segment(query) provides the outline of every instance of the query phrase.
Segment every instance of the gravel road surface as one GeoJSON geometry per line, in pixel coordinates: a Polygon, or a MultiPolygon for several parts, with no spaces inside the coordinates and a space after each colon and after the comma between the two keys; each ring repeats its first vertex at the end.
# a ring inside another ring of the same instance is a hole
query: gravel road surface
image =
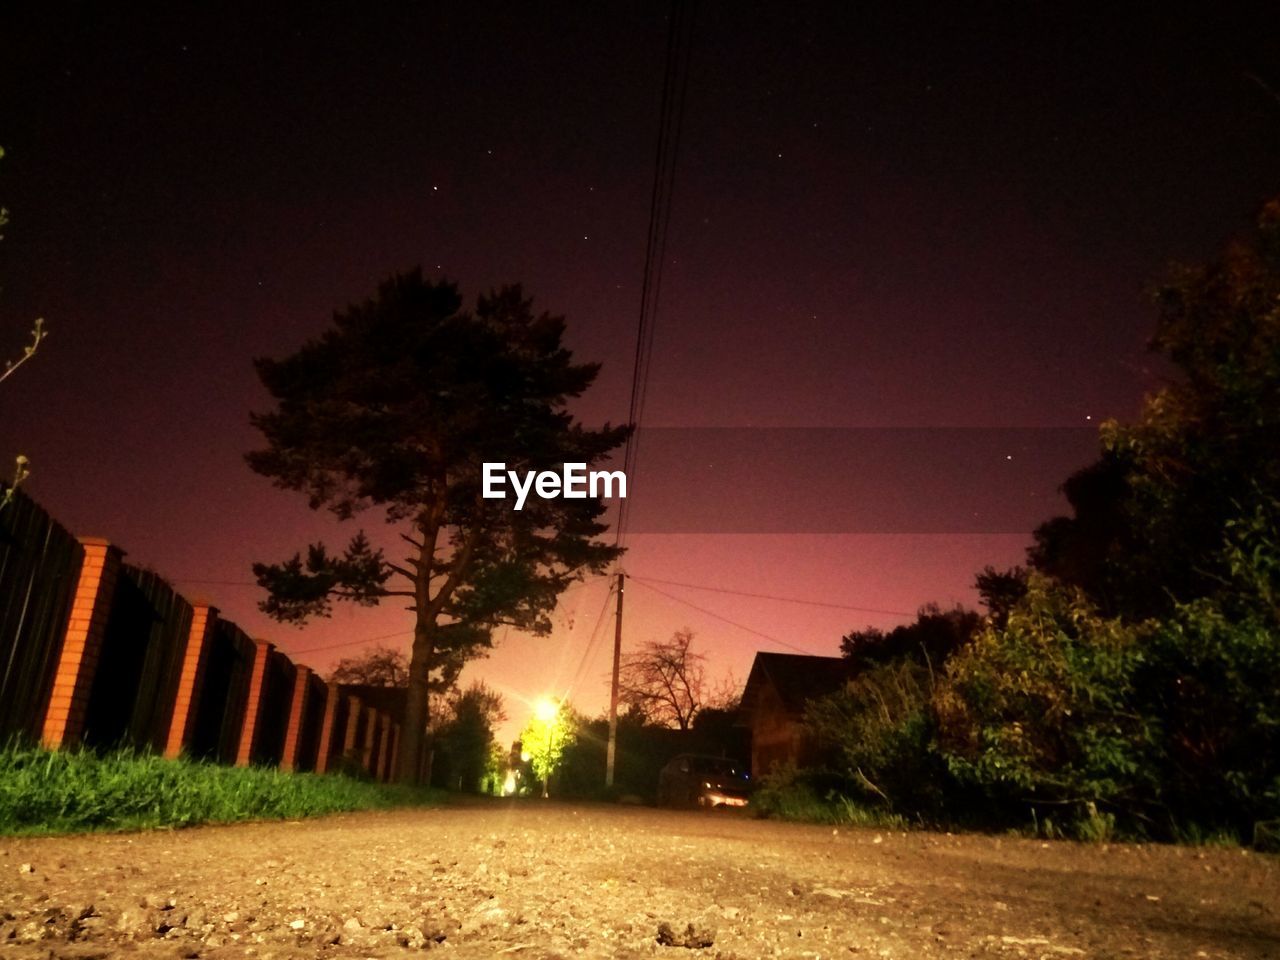
{"type": "Polygon", "coordinates": [[[465,803],[429,810],[362,813],[302,822],[265,823],[164,832],[43,839],[0,838],[0,958],[390,957],[429,951],[438,957],[741,958],[772,957],[1185,958],[1280,957],[1280,859],[1237,850],[1120,845],[1090,846],[1006,838],[848,829],[766,822],[735,814],[689,813],[526,800],[465,803]]]}

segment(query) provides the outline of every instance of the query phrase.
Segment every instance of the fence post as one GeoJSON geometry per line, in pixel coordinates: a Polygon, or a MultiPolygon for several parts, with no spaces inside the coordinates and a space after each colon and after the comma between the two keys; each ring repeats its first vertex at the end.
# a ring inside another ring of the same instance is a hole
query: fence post
{"type": "Polygon", "coordinates": [[[315,773],[327,773],[332,746],[332,738],[341,695],[337,683],[331,682],[326,685],[325,707],[323,716],[315,765],[315,773]]]}
{"type": "Polygon", "coordinates": [[[255,654],[235,765],[243,767],[249,765],[252,761],[254,743],[263,708],[263,694],[266,677],[266,672],[274,644],[262,639],[254,639],[255,654]]]}
{"type": "Polygon", "coordinates": [[[191,741],[198,712],[209,646],[217,620],[217,609],[207,604],[194,604],[191,626],[185,644],[182,668],[169,728],[164,755],[171,759],[178,757],[191,741]]]}
{"type": "Polygon", "coordinates": [[[387,780],[392,781],[397,779],[399,764],[400,724],[393,721],[390,748],[390,755],[388,761],[388,769],[387,780]]]}
{"type": "Polygon", "coordinates": [[[101,654],[101,649],[123,555],[121,550],[107,541],[93,538],[81,538],[84,554],[70,615],[64,635],[42,731],[42,742],[49,748],[73,745],[83,737],[89,697],[101,654]]]}
{"type": "Polygon", "coordinates": [[[344,763],[355,762],[355,753],[357,746],[357,738],[363,714],[363,706],[359,697],[353,694],[348,696],[348,703],[344,733],[343,750],[342,754],[344,763]]]}
{"type": "Polygon", "coordinates": [[[298,768],[298,754],[302,737],[302,728],[306,718],[306,712],[310,691],[311,669],[305,666],[297,665],[285,741],[280,765],[282,769],[292,771],[298,768]]]}
{"type": "Polygon", "coordinates": [[[365,772],[371,775],[377,775],[373,763],[373,754],[380,714],[373,705],[367,707],[367,717],[361,757],[361,765],[365,772]]]}
{"type": "Polygon", "coordinates": [[[375,774],[375,779],[385,783],[388,778],[388,772],[390,741],[392,723],[390,715],[384,714],[382,718],[381,730],[375,774]]]}

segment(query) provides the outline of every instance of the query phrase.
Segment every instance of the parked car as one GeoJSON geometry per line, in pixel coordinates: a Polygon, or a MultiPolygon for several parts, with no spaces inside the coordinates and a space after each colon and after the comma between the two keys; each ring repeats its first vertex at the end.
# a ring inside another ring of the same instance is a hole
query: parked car
{"type": "Polygon", "coordinates": [[[657,797],[659,806],[716,808],[723,807],[743,807],[747,805],[751,786],[749,776],[743,768],[733,760],[717,757],[692,754],[682,754],[675,757],[662,768],[659,775],[657,797]]]}

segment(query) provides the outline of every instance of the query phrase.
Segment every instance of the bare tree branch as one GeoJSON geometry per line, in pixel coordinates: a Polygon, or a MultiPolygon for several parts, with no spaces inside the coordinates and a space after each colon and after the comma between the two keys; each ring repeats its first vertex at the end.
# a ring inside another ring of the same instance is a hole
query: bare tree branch
{"type": "Polygon", "coordinates": [[[624,657],[619,678],[619,697],[623,703],[638,710],[652,722],[675,726],[682,730],[688,730],[697,714],[708,702],[710,693],[705,676],[705,656],[691,651],[693,635],[689,629],[676,632],[669,641],[649,641],[638,651],[624,657]]]}

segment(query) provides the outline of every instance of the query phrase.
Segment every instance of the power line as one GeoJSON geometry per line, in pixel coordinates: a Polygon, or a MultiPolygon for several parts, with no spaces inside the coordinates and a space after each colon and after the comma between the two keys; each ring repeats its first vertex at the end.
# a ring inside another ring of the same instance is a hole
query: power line
{"type": "Polygon", "coordinates": [[[806,655],[819,656],[811,650],[801,647],[723,616],[713,611],[695,604],[659,588],[638,578],[632,578],[648,589],[661,595],[744,631],[755,635],[774,643],[806,655]]]}
{"type": "Polygon", "coordinates": [[[342,642],[321,646],[297,650],[289,653],[290,657],[301,655],[327,651],[340,648],[376,642],[378,641],[412,636],[413,631],[409,630],[373,637],[368,637],[356,640],[342,642]]]}
{"type": "MultiPolygon", "coordinates": [[[[623,472],[634,488],[639,446],[639,431],[643,420],[664,262],[680,136],[688,87],[693,18],[684,0],[672,0],[660,109],[658,137],[646,248],[628,420],[631,429],[623,454],[623,472]]],[[[609,730],[606,758],[605,787],[613,786],[616,754],[619,678],[623,625],[624,573],[617,572],[617,610],[610,693],[609,730]]],[[[616,521],[615,546],[622,546],[629,514],[629,501],[624,498],[620,503],[616,521]]]]}
{"type": "MultiPolygon", "coordinates": [[[[256,581],[244,581],[205,579],[178,577],[164,577],[168,582],[193,585],[212,585],[250,587],[258,587],[261,585],[256,581]]],[[[570,584],[561,591],[561,595],[580,588],[609,575],[603,574],[599,574],[584,578],[581,582],[570,584]]]]}
{"type": "Polygon", "coordinates": [[[241,581],[227,580],[201,579],[178,577],[169,577],[168,580],[175,583],[198,585],[239,586],[260,586],[256,581],[241,581]]]}
{"type": "MultiPolygon", "coordinates": [[[[298,650],[291,652],[290,656],[300,655],[321,652],[385,640],[412,636],[414,631],[410,630],[377,636],[365,638],[298,650]]],[[[583,587],[597,580],[601,579],[606,575],[595,575],[565,588],[561,594],[583,587]]],[[[197,582],[195,581],[185,580],[181,582],[197,582]]]]}
{"type": "Polygon", "coordinates": [[[614,591],[612,582],[606,593],[595,623],[593,627],[579,664],[568,687],[569,692],[575,690],[582,679],[600,636],[601,627],[605,620],[605,614],[614,591]]]}
{"type": "MultiPolygon", "coordinates": [[[[676,166],[688,87],[693,15],[683,0],[673,0],[668,32],[649,218],[628,418],[633,430],[624,447],[623,470],[633,487],[639,448],[638,430],[643,422],[670,218],[676,166]]],[[[629,512],[628,502],[624,499],[620,503],[615,529],[615,544],[622,543],[629,512]]]]}
{"type": "Polygon", "coordinates": [[[757,593],[663,579],[646,577],[631,574],[632,579],[642,582],[662,584],[725,594],[818,607],[845,610],[862,613],[909,617],[916,615],[908,612],[865,607],[807,599],[757,593]]]}

